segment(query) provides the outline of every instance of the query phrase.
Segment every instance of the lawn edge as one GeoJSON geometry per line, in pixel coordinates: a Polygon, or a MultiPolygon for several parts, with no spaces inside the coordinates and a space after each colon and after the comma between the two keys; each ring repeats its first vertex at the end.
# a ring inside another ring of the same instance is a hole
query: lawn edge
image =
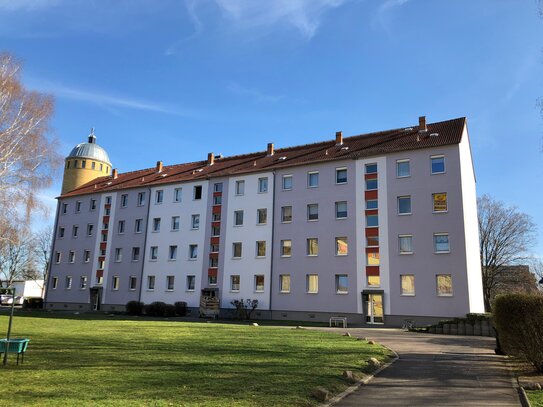
{"type": "MultiPolygon", "coordinates": [[[[320,407],[329,407],[334,405],[355,391],[360,387],[370,382],[374,377],[387,368],[399,359],[399,355],[394,350],[389,347],[385,345],[379,344],[392,352],[394,356],[390,361],[376,370],[370,375],[358,381],[339,394],[331,398],[328,402],[317,405],[320,407]]],[[[524,407],[530,407],[529,405],[524,407]]]]}

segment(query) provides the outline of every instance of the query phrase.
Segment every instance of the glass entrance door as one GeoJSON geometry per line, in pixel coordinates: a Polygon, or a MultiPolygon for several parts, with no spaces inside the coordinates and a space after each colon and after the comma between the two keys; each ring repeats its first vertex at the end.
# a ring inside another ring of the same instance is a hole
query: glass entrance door
{"type": "Polygon", "coordinates": [[[383,294],[368,294],[367,298],[367,309],[366,322],[372,324],[380,324],[384,323],[383,300],[383,294]]]}

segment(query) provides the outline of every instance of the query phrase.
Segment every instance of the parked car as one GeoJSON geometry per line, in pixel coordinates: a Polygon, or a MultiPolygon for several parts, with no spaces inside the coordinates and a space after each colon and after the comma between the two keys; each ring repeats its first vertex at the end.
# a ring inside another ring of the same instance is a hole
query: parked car
{"type": "MultiPolygon", "coordinates": [[[[6,305],[11,305],[13,302],[13,296],[11,295],[2,295],[0,300],[1,304],[6,305]]],[[[24,297],[20,296],[15,296],[15,305],[22,305],[24,302],[24,297]]]]}

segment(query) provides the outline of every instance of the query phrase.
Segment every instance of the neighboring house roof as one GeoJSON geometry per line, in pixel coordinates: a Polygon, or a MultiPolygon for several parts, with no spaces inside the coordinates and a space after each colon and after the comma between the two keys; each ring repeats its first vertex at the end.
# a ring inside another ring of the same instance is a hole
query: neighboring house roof
{"type": "Polygon", "coordinates": [[[343,144],[339,145],[333,140],[285,148],[276,149],[273,155],[268,155],[266,151],[227,157],[215,157],[214,164],[210,165],[203,161],[165,166],[158,173],[156,168],[144,169],[110,176],[100,177],[63,195],[65,197],[142,187],[152,185],[172,183],[265,171],[321,162],[368,157],[403,151],[431,148],[460,143],[467,118],[463,117],[446,121],[427,124],[427,131],[420,131],[418,126],[388,130],[343,138],[343,144]]]}

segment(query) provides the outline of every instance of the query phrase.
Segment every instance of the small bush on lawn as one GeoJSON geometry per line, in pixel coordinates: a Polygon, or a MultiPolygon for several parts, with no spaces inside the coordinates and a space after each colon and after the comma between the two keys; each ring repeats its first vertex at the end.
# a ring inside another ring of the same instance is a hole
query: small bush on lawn
{"type": "Polygon", "coordinates": [[[176,314],[180,316],[186,316],[187,310],[187,303],[183,301],[179,301],[174,303],[176,314]]]}
{"type": "Polygon", "coordinates": [[[543,295],[515,294],[508,294],[497,297],[494,304],[494,318],[495,324],[503,350],[508,354],[523,357],[539,371],[543,373],[543,295]]]}
{"type": "Polygon", "coordinates": [[[29,298],[25,298],[23,304],[23,308],[28,309],[39,309],[43,308],[43,298],[39,297],[27,297],[29,298]]]}
{"type": "Polygon", "coordinates": [[[130,315],[140,315],[143,313],[144,305],[142,302],[134,301],[129,301],[126,305],[126,312],[130,315]]]}
{"type": "Polygon", "coordinates": [[[164,316],[166,304],[163,302],[157,301],[150,304],[146,305],[145,306],[145,314],[151,316],[164,316]]]}
{"type": "Polygon", "coordinates": [[[172,317],[176,316],[176,308],[174,305],[170,304],[166,304],[164,307],[163,314],[164,317],[172,317]]]}

